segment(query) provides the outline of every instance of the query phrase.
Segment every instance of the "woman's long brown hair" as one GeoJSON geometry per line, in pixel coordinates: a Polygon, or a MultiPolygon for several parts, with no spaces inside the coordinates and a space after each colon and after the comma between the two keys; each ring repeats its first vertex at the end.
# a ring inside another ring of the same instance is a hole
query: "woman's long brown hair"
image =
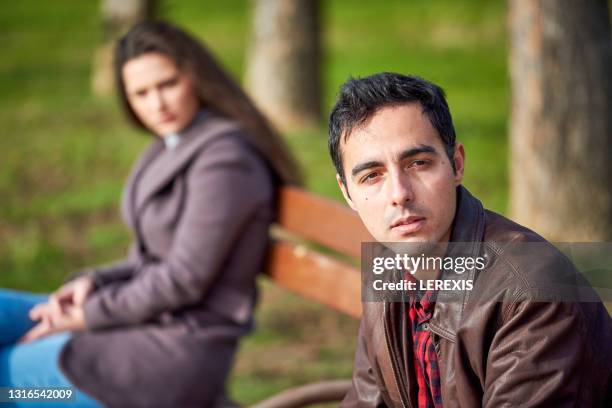
{"type": "Polygon", "coordinates": [[[299,184],[301,180],[300,172],[297,164],[281,137],[277,134],[241,88],[223,69],[208,50],[196,39],[184,31],[166,22],[148,21],[134,25],[118,42],[115,51],[114,69],[116,82],[118,86],[121,104],[129,119],[139,127],[146,129],[133,110],[128,101],[122,76],[122,68],[126,62],[141,55],[152,52],[160,53],[172,59],[180,69],[188,69],[193,75],[194,83],[201,105],[229,118],[235,119],[246,128],[245,136],[267,161],[281,181],[288,184],[299,184]]]}

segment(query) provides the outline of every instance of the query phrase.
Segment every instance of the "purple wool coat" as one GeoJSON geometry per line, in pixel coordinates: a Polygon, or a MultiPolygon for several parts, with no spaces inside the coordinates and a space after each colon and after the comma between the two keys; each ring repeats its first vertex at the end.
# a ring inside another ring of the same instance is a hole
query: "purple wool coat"
{"type": "Polygon", "coordinates": [[[173,150],[166,149],[161,139],[156,140],[146,149],[133,169],[125,188],[122,203],[122,215],[134,234],[134,242],[126,259],[117,263],[88,271],[94,278],[97,290],[88,298],[84,307],[87,330],[75,333],[61,352],[60,362],[63,372],[75,385],[107,406],[118,407],[210,407],[222,391],[231,366],[238,338],[250,330],[256,294],[255,277],[262,268],[268,241],[268,229],[273,219],[274,183],[271,172],[264,161],[245,140],[242,129],[237,123],[205,111],[182,134],[180,142],[173,150]]]}

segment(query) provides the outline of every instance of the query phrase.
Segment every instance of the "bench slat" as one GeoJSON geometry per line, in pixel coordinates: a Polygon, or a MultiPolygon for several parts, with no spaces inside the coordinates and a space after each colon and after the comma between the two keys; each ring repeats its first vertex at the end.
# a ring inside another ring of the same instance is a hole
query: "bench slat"
{"type": "Polygon", "coordinates": [[[278,222],[282,227],[295,234],[328,247],[343,254],[359,258],[361,249],[361,242],[369,242],[373,240],[357,215],[351,209],[332,200],[317,196],[295,187],[284,187],[279,192],[278,222]]]}
{"type": "Polygon", "coordinates": [[[266,272],[276,284],[302,296],[333,308],[344,313],[357,318],[361,317],[361,298],[360,294],[361,288],[360,273],[358,269],[327,256],[308,249],[304,246],[286,242],[274,242],[270,250],[266,272]]]}

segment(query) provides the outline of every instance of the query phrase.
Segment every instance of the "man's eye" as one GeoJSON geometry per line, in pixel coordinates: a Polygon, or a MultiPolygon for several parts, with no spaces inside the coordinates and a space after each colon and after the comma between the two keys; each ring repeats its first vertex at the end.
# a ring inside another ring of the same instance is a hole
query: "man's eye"
{"type": "Polygon", "coordinates": [[[136,92],[135,91],[135,95],[139,97],[142,97],[146,95],[147,93],[147,91],[145,90],[140,90],[136,92]]]}
{"type": "Polygon", "coordinates": [[[361,179],[362,184],[364,182],[372,181],[373,180],[381,174],[378,172],[371,172],[367,174],[361,179]]]}
{"type": "Polygon", "coordinates": [[[427,160],[413,160],[415,161],[411,162],[409,167],[418,167],[423,166],[428,164],[430,162],[427,160]]]}

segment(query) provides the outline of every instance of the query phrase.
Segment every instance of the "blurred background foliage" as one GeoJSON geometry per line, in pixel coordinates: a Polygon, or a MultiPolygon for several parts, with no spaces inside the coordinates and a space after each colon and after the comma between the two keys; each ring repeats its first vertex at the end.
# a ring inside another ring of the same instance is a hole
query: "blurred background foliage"
{"type": "MultiPolygon", "coordinates": [[[[128,169],[150,137],[129,127],[123,119],[114,98],[94,98],[90,91],[90,74],[93,52],[103,39],[98,2],[74,0],[0,2],[0,32],[4,49],[0,64],[0,122],[4,131],[0,141],[0,286],[24,290],[47,291],[54,289],[71,271],[87,265],[102,263],[122,257],[131,238],[119,219],[118,202],[128,169]]],[[[460,141],[467,146],[467,171],[464,183],[491,209],[503,213],[507,210],[507,144],[508,86],[505,0],[374,1],[327,0],[323,2],[323,67],[324,107],[327,114],[340,84],[348,78],[386,70],[419,75],[440,84],[446,91],[460,141]]],[[[264,282],[256,332],[244,342],[231,383],[231,394],[242,403],[254,402],[285,387],[319,379],[348,377],[351,372],[357,322],[274,289],[264,282]]],[[[245,0],[204,1],[188,0],[164,0],[159,15],[188,29],[204,41],[236,78],[242,78],[250,24],[250,3],[245,0]]],[[[303,166],[309,190],[340,200],[326,146],[326,128],[286,133],[287,140],[303,166]]]]}

